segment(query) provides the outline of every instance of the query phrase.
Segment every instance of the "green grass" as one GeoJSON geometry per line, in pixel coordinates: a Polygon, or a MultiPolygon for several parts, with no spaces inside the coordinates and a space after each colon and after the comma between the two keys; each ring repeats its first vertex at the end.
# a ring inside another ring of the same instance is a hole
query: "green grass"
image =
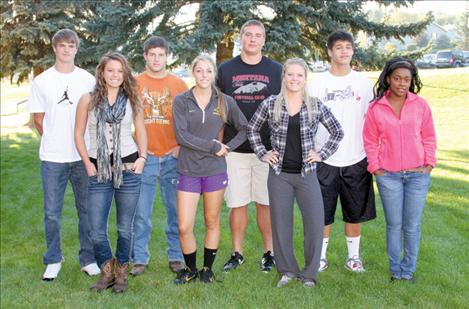
{"type": "MultiPolygon", "coordinates": [[[[20,132],[2,131],[1,154],[1,308],[27,307],[38,308],[184,308],[309,308],[313,307],[328,308],[468,308],[469,270],[467,259],[469,244],[469,103],[468,74],[447,74],[445,70],[438,75],[423,76],[424,88],[421,94],[431,104],[438,135],[438,165],[433,173],[431,187],[422,222],[422,237],[416,279],[413,283],[400,282],[389,284],[388,264],[385,252],[385,229],[382,208],[377,194],[377,219],[363,225],[361,250],[367,271],[362,274],[353,274],[346,271],[343,266],[346,250],[340,215],[336,218],[328,251],[330,269],[320,274],[318,287],[311,290],[304,289],[298,281],[281,289],[274,287],[279,276],[274,272],[265,275],[258,270],[258,262],[261,255],[262,241],[255,225],[255,212],[251,209],[245,247],[246,263],[235,272],[225,274],[220,271],[230,252],[230,238],[227,207],[222,208],[222,234],[219,251],[214,267],[219,282],[211,285],[197,283],[182,287],[171,284],[174,277],[167,265],[164,234],[165,222],[164,210],[160,200],[155,203],[153,237],[150,244],[152,257],[148,272],[139,278],[129,278],[129,290],[123,295],[113,295],[109,290],[97,295],[87,290],[96,280],[80,273],[77,258],[78,247],[76,214],[71,189],[67,189],[62,224],[62,241],[65,260],[60,276],[53,282],[40,281],[43,270],[42,257],[45,247],[43,227],[42,194],[38,155],[39,140],[35,134],[26,130],[20,132]]],[[[302,262],[302,226],[298,210],[296,211],[295,242],[298,259],[302,262]]],[[[202,243],[204,232],[200,207],[196,229],[199,252],[199,265],[202,258],[202,243]]],[[[115,213],[113,213],[109,230],[115,245],[115,213]]]]}

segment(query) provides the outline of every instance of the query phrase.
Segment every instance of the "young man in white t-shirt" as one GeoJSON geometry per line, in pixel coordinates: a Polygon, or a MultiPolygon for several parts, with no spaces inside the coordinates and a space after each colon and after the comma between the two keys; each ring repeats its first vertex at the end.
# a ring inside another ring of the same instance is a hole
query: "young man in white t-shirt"
{"type": "Polygon", "coordinates": [[[43,257],[43,262],[47,266],[42,279],[50,282],[57,277],[63,260],[60,236],[61,217],[64,200],[64,196],[68,180],[72,184],[78,216],[78,225],[80,246],[79,259],[81,270],[89,275],[98,275],[100,271],[96,263],[90,233],[87,210],[87,203],[88,177],[80,157],[75,147],[74,138],[75,114],[78,101],[82,94],[93,90],[95,82],[94,77],[86,71],[75,66],[74,60],[79,44],[78,36],[74,31],[67,29],[62,29],[55,34],[52,39],[52,44],[55,55],[55,65],[34,78],[28,103],[28,111],[34,114],[34,124],[41,137],[41,141],[39,154],[41,162],[41,173],[44,197],[44,219],[47,250],[43,257]]]}
{"type": "MultiPolygon", "coordinates": [[[[331,226],[334,221],[338,198],[340,198],[344,223],[344,229],[348,251],[345,267],[354,272],[361,272],[365,270],[359,252],[361,229],[361,223],[374,219],[376,216],[372,176],[367,170],[367,162],[363,144],[362,133],[366,111],[370,102],[373,98],[373,85],[366,77],[351,69],[351,62],[354,51],[354,44],[352,36],[348,33],[343,31],[338,31],[331,34],[328,39],[327,45],[331,63],[329,71],[322,73],[309,84],[310,94],[318,98],[329,108],[340,123],[344,132],[344,136],[337,151],[328,159],[318,164],[317,174],[323,196],[325,211],[325,224],[322,253],[319,271],[324,271],[328,266],[326,255],[331,226]]],[[[320,125],[315,140],[316,148],[320,149],[323,143],[327,140],[328,132],[324,127],[320,125]]]]}

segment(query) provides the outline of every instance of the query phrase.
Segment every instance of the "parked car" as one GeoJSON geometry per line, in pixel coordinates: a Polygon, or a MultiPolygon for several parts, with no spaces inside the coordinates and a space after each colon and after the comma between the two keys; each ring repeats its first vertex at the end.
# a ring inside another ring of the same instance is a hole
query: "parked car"
{"type": "Polygon", "coordinates": [[[437,55],[435,54],[425,54],[422,58],[417,60],[416,63],[417,67],[423,69],[429,68],[427,69],[435,68],[436,64],[437,55]]]}
{"type": "Polygon", "coordinates": [[[457,67],[461,67],[463,65],[464,61],[464,57],[462,52],[460,51],[445,50],[443,51],[437,51],[436,67],[439,68],[457,67]]]}
{"type": "Polygon", "coordinates": [[[311,70],[314,72],[323,72],[329,69],[329,67],[330,67],[328,63],[324,61],[316,61],[310,65],[311,70]]]}
{"type": "Polygon", "coordinates": [[[188,77],[192,76],[191,75],[191,74],[188,69],[182,68],[183,69],[178,69],[173,71],[173,73],[179,77],[183,78],[188,77]]]}
{"type": "Polygon", "coordinates": [[[464,60],[463,65],[465,66],[469,66],[469,51],[463,51],[464,60]]]}

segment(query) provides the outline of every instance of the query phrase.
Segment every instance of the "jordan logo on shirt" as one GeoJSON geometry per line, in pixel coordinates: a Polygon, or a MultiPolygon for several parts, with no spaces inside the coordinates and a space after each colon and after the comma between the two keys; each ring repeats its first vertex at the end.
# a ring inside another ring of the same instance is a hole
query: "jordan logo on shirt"
{"type": "Polygon", "coordinates": [[[68,86],[67,86],[60,100],[57,104],[59,104],[64,101],[68,101],[69,104],[73,104],[72,100],[71,102],[68,96],[68,86]]]}

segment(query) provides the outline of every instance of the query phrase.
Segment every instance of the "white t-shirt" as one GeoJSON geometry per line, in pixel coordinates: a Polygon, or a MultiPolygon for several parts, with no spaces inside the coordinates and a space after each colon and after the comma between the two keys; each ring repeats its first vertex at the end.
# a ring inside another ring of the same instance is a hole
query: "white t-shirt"
{"type": "MultiPolygon", "coordinates": [[[[27,107],[30,113],[45,113],[43,125],[43,134],[41,140],[39,155],[41,160],[60,163],[72,162],[81,160],[74,142],[75,115],[78,102],[82,95],[93,90],[95,83],[95,78],[89,73],[81,68],[75,67],[73,72],[65,74],[58,72],[53,66],[36,77],[33,81],[27,107]]],[[[88,146],[88,135],[86,132],[85,137],[85,142],[88,146]]]]}
{"type": "MultiPolygon", "coordinates": [[[[344,132],[344,137],[335,153],[325,161],[326,164],[338,167],[350,166],[360,161],[366,157],[363,144],[362,132],[366,113],[371,100],[373,99],[373,83],[360,73],[352,70],[350,73],[344,76],[335,76],[328,72],[321,73],[318,77],[308,83],[308,88],[310,95],[318,98],[330,109],[341,125],[344,132]]],[[[323,144],[327,141],[329,134],[325,127],[320,125],[315,139],[316,151],[320,150],[323,144]]]]}

